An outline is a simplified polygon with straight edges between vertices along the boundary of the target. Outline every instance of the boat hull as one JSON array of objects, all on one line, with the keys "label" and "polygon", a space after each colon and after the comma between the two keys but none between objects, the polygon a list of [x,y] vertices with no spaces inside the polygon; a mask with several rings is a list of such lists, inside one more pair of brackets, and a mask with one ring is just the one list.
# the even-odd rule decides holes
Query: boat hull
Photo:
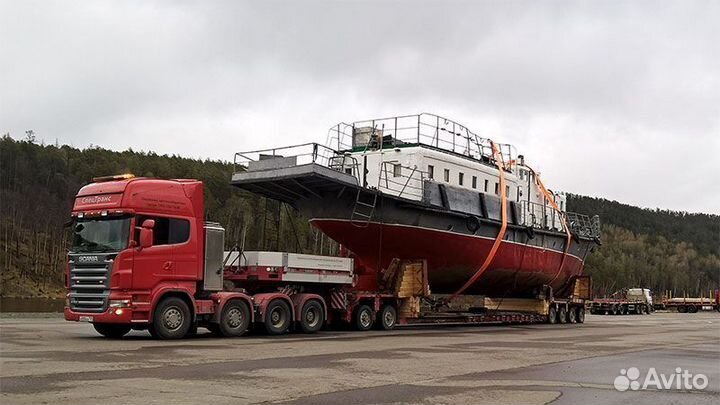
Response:
[{"label": "boat hull", "polygon": [[[362,264],[373,269],[387,267],[392,259],[427,259],[429,282],[433,293],[446,294],[454,293],[474,275],[488,256],[494,242],[493,238],[475,235],[465,235],[455,232],[398,224],[368,223],[366,227],[358,227],[349,220],[316,218],[310,221],[317,228],[352,251]],[[503,241],[489,267],[465,293],[498,296],[534,296],[543,285],[550,285],[559,296],[568,294],[568,281],[574,276],[581,275],[583,268],[583,258],[568,253],[563,263],[563,252],[522,243]],[[373,284],[372,278],[363,283]]]}]

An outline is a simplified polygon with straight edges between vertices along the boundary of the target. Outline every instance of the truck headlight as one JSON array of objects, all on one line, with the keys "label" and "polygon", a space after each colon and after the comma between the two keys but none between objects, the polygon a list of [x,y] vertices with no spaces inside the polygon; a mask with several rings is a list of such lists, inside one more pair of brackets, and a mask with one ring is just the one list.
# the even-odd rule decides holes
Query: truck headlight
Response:
[{"label": "truck headlight", "polygon": [[128,299],[123,299],[125,300],[110,300],[109,305],[110,308],[125,308],[130,307],[130,302],[132,302]]}]

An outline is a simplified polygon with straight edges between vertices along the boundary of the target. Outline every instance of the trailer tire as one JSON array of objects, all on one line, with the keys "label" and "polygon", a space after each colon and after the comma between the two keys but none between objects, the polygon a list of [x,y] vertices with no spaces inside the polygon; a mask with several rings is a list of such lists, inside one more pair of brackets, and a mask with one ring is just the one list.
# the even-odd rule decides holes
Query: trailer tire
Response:
[{"label": "trailer tire", "polygon": [[557,313],[557,317],[560,324],[566,324],[568,321],[567,309],[565,305],[561,305]]},{"label": "trailer tire", "polygon": [[362,305],[355,311],[355,328],[360,331],[366,331],[372,329],[374,322],[375,316],[371,308],[367,305]]},{"label": "trailer tire", "polygon": [[267,332],[272,335],[280,335],[286,333],[289,329],[291,322],[291,313],[290,308],[286,302],[280,299],[275,299],[269,303],[265,311],[265,315],[264,324]]},{"label": "trailer tire", "polygon": [[688,308],[688,312],[691,313],[697,313],[698,311],[698,307],[694,305],[690,305]]},{"label": "trailer tire", "polygon": [[93,323],[93,327],[98,333],[107,338],[114,339],[119,339],[128,333],[131,329],[131,325],[119,324],[97,323]]},{"label": "trailer tire", "polygon": [[379,313],[376,322],[378,329],[383,330],[392,330],[395,326],[397,322],[397,312],[393,305],[388,304],[383,307]]},{"label": "trailer tire", "polygon": [[247,304],[237,299],[234,299],[225,304],[222,310],[219,321],[218,328],[221,335],[227,337],[239,337],[246,333],[249,327],[251,315]]},{"label": "trailer tire", "polygon": [[306,302],[301,311],[299,323],[301,328],[304,333],[315,333],[321,329],[325,322],[324,311],[322,306],[319,301],[313,299]]},{"label": "trailer tire", "polygon": [[585,319],[585,308],[583,307],[578,307],[576,308],[577,314],[576,313],[577,323],[581,323],[580,324],[584,323]]},{"label": "trailer tire", "polygon": [[555,306],[551,305],[548,312],[547,319],[547,323],[551,324],[555,324],[557,321],[557,311]]},{"label": "trailer tire", "polygon": [[161,301],[157,306],[154,312],[152,326],[157,337],[164,340],[169,339],[180,339],[186,336],[191,326],[192,321],[190,310],[186,302],[182,299],[178,297],[169,297]]},{"label": "trailer tire", "polygon": [[569,308],[567,313],[568,323],[573,324],[577,323],[577,315],[576,308],[570,307],[572,308]]},{"label": "trailer tire", "polygon": [[685,313],[687,312],[687,308],[683,305],[681,305],[677,307],[677,312],[681,313]]}]

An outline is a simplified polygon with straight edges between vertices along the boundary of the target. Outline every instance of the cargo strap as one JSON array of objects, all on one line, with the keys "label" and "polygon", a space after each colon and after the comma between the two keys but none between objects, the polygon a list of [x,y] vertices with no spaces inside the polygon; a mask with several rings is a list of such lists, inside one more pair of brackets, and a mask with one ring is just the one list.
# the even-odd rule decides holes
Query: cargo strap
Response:
[{"label": "cargo strap", "polygon": [[499,183],[501,202],[501,226],[490,252],[481,266],[467,282],[449,298],[449,302],[461,294],[477,280],[487,269],[492,262],[506,233],[507,225],[507,196],[505,182],[505,176],[504,172],[505,166],[502,155],[494,142],[491,142],[494,157],[498,168],[499,176]]},{"label": "cargo strap", "polygon": [[553,195],[546,189],[539,176],[535,171],[531,169],[534,175],[536,183],[541,191],[549,202],[552,208],[556,210],[562,218],[567,238],[564,251],[561,260],[558,270],[556,274],[550,282],[551,283],[559,276],[561,272],[572,240],[572,236],[570,232],[566,217],[561,210],[557,205],[554,200]]}]

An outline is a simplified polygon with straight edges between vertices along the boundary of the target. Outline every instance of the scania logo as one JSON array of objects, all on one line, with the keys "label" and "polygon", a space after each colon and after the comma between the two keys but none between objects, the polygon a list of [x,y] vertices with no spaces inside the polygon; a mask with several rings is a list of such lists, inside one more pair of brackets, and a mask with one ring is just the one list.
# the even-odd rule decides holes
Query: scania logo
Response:
[{"label": "scania logo", "polygon": [[99,260],[100,259],[96,256],[79,256],[77,260],[80,262],[86,263],[91,262],[98,262]]}]

